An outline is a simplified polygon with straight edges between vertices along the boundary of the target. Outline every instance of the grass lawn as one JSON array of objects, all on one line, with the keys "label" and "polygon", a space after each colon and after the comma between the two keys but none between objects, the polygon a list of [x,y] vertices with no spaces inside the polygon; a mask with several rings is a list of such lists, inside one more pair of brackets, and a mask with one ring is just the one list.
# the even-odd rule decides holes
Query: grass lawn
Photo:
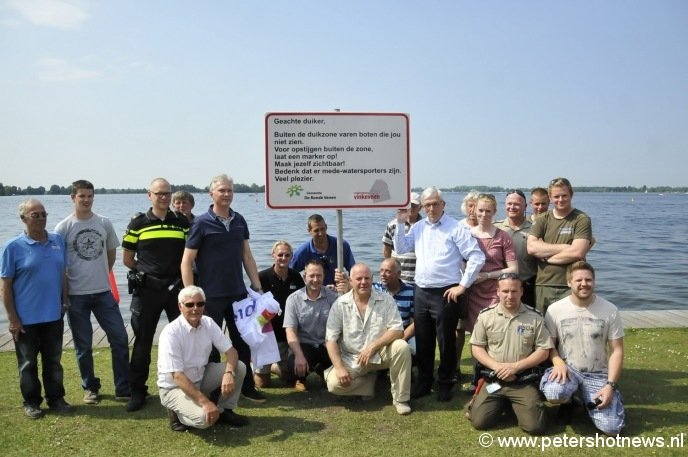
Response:
[{"label": "grass lawn", "polygon": [[[463,415],[463,408],[468,399],[466,394],[458,392],[450,403],[437,403],[432,395],[411,403],[414,410],[410,416],[398,416],[392,406],[387,383],[383,381],[373,402],[345,401],[331,396],[320,384],[316,375],[309,378],[313,386],[310,392],[298,394],[282,385],[265,390],[269,402],[257,406],[242,398],[238,412],[250,416],[251,425],[240,430],[218,425],[208,430],[176,433],[169,430],[165,413],[156,396],[150,398],[144,410],[133,413],[125,412],[125,402],[114,401],[109,349],[96,349],[96,368],[104,387],[101,392],[103,399],[98,406],[84,406],[74,354],[68,350],[62,358],[68,401],[77,408],[74,414],[63,416],[47,413],[43,419],[33,421],[23,416],[14,352],[0,353],[0,438],[3,455],[10,456],[160,456],[164,455],[207,456],[232,455],[257,456],[273,455],[286,456],[448,456],[468,454],[493,455],[590,455],[593,451],[600,455],[685,455],[688,448],[688,329],[627,330],[625,368],[620,384],[627,411],[626,438],[638,440],[663,439],[668,447],[671,437],[683,438],[683,447],[664,448],[645,446],[610,447],[598,441],[596,447],[569,440],[595,436],[595,431],[582,410],[577,408],[571,425],[559,426],[554,423],[555,407],[547,408],[552,423],[544,440],[560,440],[560,447],[541,450],[542,438],[536,438],[533,446],[500,445],[499,438],[528,438],[517,426],[513,417],[505,417],[504,425],[486,435],[473,429]],[[157,392],[154,361],[149,382],[150,391]],[[468,374],[470,361],[465,351],[461,370]]]}]

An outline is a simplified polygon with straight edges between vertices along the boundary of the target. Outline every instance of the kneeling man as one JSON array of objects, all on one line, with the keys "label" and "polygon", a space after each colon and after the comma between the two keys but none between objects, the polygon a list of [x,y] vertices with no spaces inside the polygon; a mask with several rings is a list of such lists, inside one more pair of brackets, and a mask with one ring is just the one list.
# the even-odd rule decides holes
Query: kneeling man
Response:
[{"label": "kneeling man", "polygon": [[324,378],[324,370],[331,365],[325,342],[327,320],[332,305],[337,298],[337,294],[323,285],[324,273],[324,266],[319,260],[311,259],[306,262],[304,275],[306,286],[293,293],[287,298],[283,323],[290,350],[287,365],[288,377],[295,380],[294,386],[296,391],[303,392],[307,390],[306,383],[306,378],[311,371],[315,371],[318,375]]},{"label": "kneeling man", "polygon": [[[230,340],[211,318],[203,315],[205,304],[205,295],[202,289],[196,286],[187,286],[178,294],[178,304],[181,315],[163,328],[159,340],[158,367],[158,383],[162,405],[167,408],[172,431],[184,431],[189,427],[204,429],[218,422],[238,427],[249,424],[247,418],[234,412],[237,405],[246,368],[244,364],[238,360],[238,355]],[[208,358],[213,347],[225,354],[226,363],[209,363]],[[216,394],[219,388],[219,398],[215,401],[211,400]]]},{"label": "kneeling man", "polygon": [[549,353],[553,367],[546,372],[541,381],[541,389],[550,403],[568,403],[575,394],[580,395],[595,426],[604,433],[611,436],[617,435],[625,425],[625,413],[617,383],[621,375],[624,356],[623,340],[624,332],[619,312],[615,305],[594,294],[595,272],[592,266],[583,260],[572,264],[567,271],[567,280],[572,294],[552,304],[545,315],[545,321],[555,346]]},{"label": "kneeling man", "polygon": [[411,377],[411,349],[403,339],[403,327],[400,315],[393,298],[388,294],[372,290],[372,272],[366,264],[358,263],[353,266],[350,273],[351,291],[338,298],[331,308],[327,322],[326,345],[333,366],[325,371],[325,380],[329,391],[337,395],[358,395],[372,398],[374,391],[375,371],[389,368],[393,403],[398,413],[404,415],[412,412],[409,405]]},{"label": "kneeling man", "polygon": [[517,274],[507,273],[500,276],[498,280],[498,289],[499,303],[484,310],[479,314],[470,340],[473,357],[490,373],[480,381],[478,389],[469,407],[469,417],[475,429],[484,429],[493,425],[501,416],[505,407],[510,405],[516,415],[520,427],[526,432],[532,434],[542,434],[546,427],[543,403],[540,398],[537,386],[538,371],[536,367],[547,359],[552,343],[542,317],[536,310],[521,303],[521,298],[523,293],[522,284]]}]

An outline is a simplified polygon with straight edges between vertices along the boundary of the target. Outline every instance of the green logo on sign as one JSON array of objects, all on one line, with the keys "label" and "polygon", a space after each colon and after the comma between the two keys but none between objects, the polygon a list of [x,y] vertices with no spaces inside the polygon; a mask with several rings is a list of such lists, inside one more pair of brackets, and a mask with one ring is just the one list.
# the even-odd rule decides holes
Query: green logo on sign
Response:
[{"label": "green logo on sign", "polygon": [[299,185],[293,185],[288,188],[286,192],[290,197],[299,196],[302,190],[303,192],[303,188]]}]

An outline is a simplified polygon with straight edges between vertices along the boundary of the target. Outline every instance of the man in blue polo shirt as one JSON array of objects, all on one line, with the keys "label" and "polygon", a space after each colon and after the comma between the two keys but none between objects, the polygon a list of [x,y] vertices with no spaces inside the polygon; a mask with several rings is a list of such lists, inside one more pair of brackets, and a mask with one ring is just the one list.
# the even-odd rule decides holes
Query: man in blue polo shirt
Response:
[{"label": "man in blue polo shirt", "polygon": [[66,309],[67,297],[64,282],[66,254],[63,238],[57,234],[50,234],[46,231],[47,213],[41,202],[30,198],[19,205],[19,215],[25,226],[24,232],[6,243],[2,253],[2,267],[0,273],[2,280],[2,297],[7,313],[9,331],[12,335],[19,368],[20,388],[23,399],[24,414],[31,419],[38,419],[44,416],[40,406],[43,400],[38,372],[38,355],[41,354],[42,375],[47,403],[51,410],[61,413],[73,410],[64,400],[63,369],[61,365],[63,326],[63,315]]},{"label": "man in blue polo shirt", "polygon": [[[247,223],[242,215],[230,208],[234,193],[233,179],[224,174],[212,178],[209,188],[210,196],[213,202],[206,213],[197,216],[192,227],[181,264],[183,282],[185,286],[194,285],[193,266],[195,262],[200,284],[206,295],[206,313],[221,327],[225,320],[231,341],[238,352],[239,358],[247,367],[247,372],[242,385],[242,394],[251,401],[262,402],[266,400],[265,396],[255,388],[254,378],[251,368],[251,350],[239,333],[234,317],[233,303],[245,299],[247,294],[242,268],[248,276],[252,289],[262,292],[256,263],[249,244],[249,231]],[[213,350],[210,357],[210,362],[219,362],[220,358],[218,351]]]},{"label": "man in blue polo shirt", "polygon": [[[308,220],[308,231],[312,238],[311,240],[304,243],[296,249],[289,265],[289,267],[297,271],[303,271],[307,262],[312,259],[320,260],[323,264],[325,269],[324,286],[335,285],[335,270],[338,264],[337,253],[337,238],[332,236],[327,235],[327,225],[321,215],[317,214],[312,214]],[[348,272],[356,262],[348,242],[344,240],[343,252],[344,256],[344,266]]]}]

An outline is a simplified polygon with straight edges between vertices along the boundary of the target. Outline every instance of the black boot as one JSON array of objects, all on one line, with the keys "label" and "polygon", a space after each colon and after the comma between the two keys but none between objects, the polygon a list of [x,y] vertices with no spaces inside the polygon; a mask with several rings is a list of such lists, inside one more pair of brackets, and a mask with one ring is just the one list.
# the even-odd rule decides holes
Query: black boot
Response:
[{"label": "black boot", "polygon": [[171,430],[177,432],[185,432],[189,428],[181,422],[178,417],[176,413],[171,409],[167,409],[168,416]]}]

